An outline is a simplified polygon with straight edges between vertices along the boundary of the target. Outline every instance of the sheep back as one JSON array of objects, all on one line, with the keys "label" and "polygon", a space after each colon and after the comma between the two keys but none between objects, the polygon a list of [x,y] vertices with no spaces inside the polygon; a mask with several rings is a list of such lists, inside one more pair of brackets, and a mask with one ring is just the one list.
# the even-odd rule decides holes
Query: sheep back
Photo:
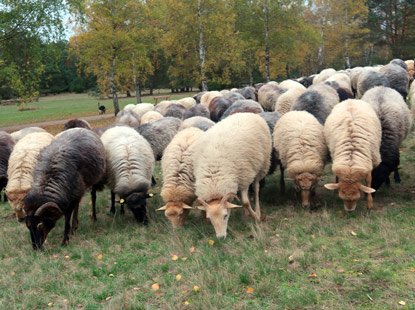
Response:
[{"label": "sheep back", "polygon": [[258,102],[251,100],[239,100],[235,102],[222,114],[221,120],[222,120],[231,115],[238,113],[254,113],[256,114],[264,112],[263,108],[262,107]]},{"label": "sheep back", "polygon": [[390,87],[390,85],[389,81],[384,74],[376,71],[370,70],[365,70],[359,75],[357,83],[357,89],[356,98],[361,98],[367,90],[377,86],[383,86]]},{"label": "sheep back", "polygon": [[280,87],[277,83],[269,82],[261,87],[258,91],[258,101],[261,105],[265,111],[274,111],[276,102],[277,102],[278,97],[288,90],[285,88]]},{"label": "sheep back", "polygon": [[179,131],[186,129],[186,128],[195,127],[203,131],[205,131],[207,130],[215,124],[213,121],[205,117],[198,116],[194,116],[183,121],[182,125],[180,126]]},{"label": "sheep back", "polygon": [[402,97],[406,100],[407,94],[408,94],[409,80],[409,75],[408,71],[401,67],[400,65],[396,64],[388,64],[381,69],[380,72],[384,74],[388,80],[391,88],[395,89],[396,91],[400,93]]},{"label": "sheep back", "polygon": [[134,128],[140,125],[139,120],[137,114],[131,109],[126,109],[128,110],[123,110],[118,113],[115,121],[116,125],[121,125],[129,126]]}]

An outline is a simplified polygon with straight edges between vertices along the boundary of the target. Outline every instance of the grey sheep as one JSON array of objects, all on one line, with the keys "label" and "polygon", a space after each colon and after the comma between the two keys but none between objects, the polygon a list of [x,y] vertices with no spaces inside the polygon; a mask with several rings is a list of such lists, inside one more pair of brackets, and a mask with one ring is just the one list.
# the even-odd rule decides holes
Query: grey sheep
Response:
[{"label": "grey sheep", "polygon": [[194,116],[183,121],[183,122],[180,128],[179,127],[179,131],[181,131],[187,128],[191,127],[195,127],[201,129],[202,131],[206,131],[207,130],[215,124],[213,121],[205,117],[198,116]]},{"label": "grey sheep", "polygon": [[261,105],[265,111],[274,111],[277,100],[280,95],[281,95],[288,90],[285,88],[280,87],[276,82],[269,82],[260,88],[258,92],[258,101]]},{"label": "grey sheep", "polygon": [[190,117],[199,116],[210,118],[210,114],[208,108],[205,106],[201,104],[197,104],[191,108],[184,113],[184,115],[183,119],[192,118]]},{"label": "grey sheep", "polygon": [[383,86],[390,87],[390,84],[388,78],[382,73],[370,70],[366,70],[359,74],[357,85],[356,98],[361,98],[367,90],[377,86]]},{"label": "grey sheep", "polygon": [[408,94],[409,81],[410,77],[408,71],[402,68],[400,65],[396,64],[388,64],[380,69],[380,72],[384,74],[388,80],[390,85],[389,87],[396,90],[398,92],[399,92],[404,99],[405,101]]},{"label": "grey sheep", "polygon": [[238,113],[253,113],[258,114],[264,112],[264,111],[259,103],[255,101],[251,100],[239,100],[235,102],[222,114],[221,120],[222,120],[231,115]]},{"label": "grey sheep", "polygon": [[186,108],[183,106],[178,104],[174,104],[174,103],[167,107],[166,112],[164,115],[166,117],[175,117],[181,119],[183,119],[184,113],[186,112]]},{"label": "grey sheep", "polygon": [[115,121],[116,125],[123,125],[135,128],[135,127],[139,126],[139,119],[137,115],[133,110],[129,109],[125,110],[123,110],[118,113]]}]

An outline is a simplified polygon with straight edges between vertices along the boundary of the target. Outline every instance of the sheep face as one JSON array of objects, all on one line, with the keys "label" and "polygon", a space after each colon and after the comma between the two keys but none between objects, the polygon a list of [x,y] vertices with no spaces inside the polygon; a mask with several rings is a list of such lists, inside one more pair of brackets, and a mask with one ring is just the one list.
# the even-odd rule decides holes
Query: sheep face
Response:
[{"label": "sheep face", "polygon": [[26,191],[22,191],[8,192],[6,189],[6,196],[8,197],[10,205],[12,206],[15,212],[17,218],[19,222],[23,222],[24,220],[25,215],[23,211],[23,200],[26,196],[27,192]]},{"label": "sheep face", "polygon": [[147,214],[146,209],[146,199],[151,197],[147,194],[139,193],[132,193],[125,199],[127,207],[131,210],[137,222],[147,224],[148,222]]},{"label": "sheep face", "polygon": [[389,178],[391,171],[389,167],[383,163],[381,163],[381,164],[372,170],[372,180],[371,187],[376,190],[380,188],[383,183],[387,184],[388,185],[390,183]]},{"label": "sheep face", "polygon": [[369,194],[375,192],[375,190],[369,187],[367,187],[358,182],[351,183],[345,182],[342,182],[334,184],[327,184],[323,185],[328,189],[333,190],[339,189],[339,196],[344,202],[344,206],[345,210],[350,212],[355,210],[357,201],[361,196],[361,191]]},{"label": "sheep face", "polygon": [[216,235],[219,238],[225,239],[227,235],[227,226],[229,218],[231,213],[231,209],[241,207],[241,206],[233,204],[227,201],[230,198],[236,196],[236,194],[229,194],[221,199],[217,199],[206,202],[202,200],[198,199],[198,203],[203,204],[197,208],[206,212],[206,218],[210,220],[215,229]]},{"label": "sheep face", "polygon": [[57,221],[63,214],[61,210],[56,203],[48,202],[39,207],[33,215],[25,216],[25,220],[27,228],[29,229],[32,242],[33,249],[35,250],[42,249],[43,244],[45,241],[49,232],[53,229]]},{"label": "sheep face", "polygon": [[182,202],[168,202],[166,205],[156,210],[159,211],[165,211],[165,216],[171,221],[173,228],[175,228],[183,226],[186,219],[189,213],[189,212],[192,208],[184,203]]},{"label": "sheep face", "polygon": [[310,204],[310,200],[313,195],[314,195],[315,191],[315,187],[318,181],[317,176],[309,173],[302,173],[297,175],[296,175],[294,179],[295,190],[301,195],[302,204],[303,208],[309,208]]}]

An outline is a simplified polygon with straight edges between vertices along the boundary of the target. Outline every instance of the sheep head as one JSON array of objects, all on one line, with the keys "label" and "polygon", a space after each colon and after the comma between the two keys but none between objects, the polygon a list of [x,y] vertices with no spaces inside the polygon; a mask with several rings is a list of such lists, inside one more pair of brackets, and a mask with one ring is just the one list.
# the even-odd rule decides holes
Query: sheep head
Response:
[{"label": "sheep head", "polygon": [[324,184],[325,187],[330,190],[334,190],[339,189],[339,196],[344,202],[344,207],[346,211],[354,211],[356,207],[357,201],[361,195],[361,191],[370,194],[376,191],[369,187],[365,186],[359,182],[347,183],[349,182],[339,182],[341,183]]},{"label": "sheep head", "polygon": [[171,222],[174,228],[180,227],[184,225],[185,220],[187,217],[192,207],[182,202],[168,202],[166,205],[156,210],[157,211],[165,211],[165,215]]},{"label": "sheep head", "polygon": [[228,200],[235,198],[239,200],[235,193],[228,193],[221,199],[216,199],[206,202],[200,199],[196,201],[203,206],[198,206],[198,210],[199,209],[206,212],[206,216],[211,222],[214,227],[216,234],[217,238],[226,238],[227,232],[227,226],[230,215],[231,208],[237,208],[242,206],[232,204]]},{"label": "sheep head", "polygon": [[52,202],[47,202],[40,206],[34,213],[34,215],[26,215],[25,218],[26,225],[30,232],[32,242],[33,250],[42,249],[43,244],[46,239],[48,234],[54,227],[58,219],[63,215],[62,211],[56,203]]},{"label": "sheep head", "polygon": [[17,220],[20,222],[24,221],[25,214],[23,210],[23,199],[26,197],[27,191],[24,190],[14,191],[11,192],[7,190],[5,192],[10,204],[13,208],[15,212]]},{"label": "sheep head", "polygon": [[313,195],[315,191],[315,187],[318,181],[317,177],[315,174],[311,174],[311,173],[306,172],[296,175],[294,178],[295,191],[300,192],[301,196],[302,204],[303,208],[309,208],[310,204],[310,199],[312,195]]},{"label": "sheep head", "polygon": [[147,224],[148,220],[146,212],[146,199],[147,199],[153,196],[146,193],[132,193],[125,198],[125,202],[127,206],[132,212],[137,222]]}]

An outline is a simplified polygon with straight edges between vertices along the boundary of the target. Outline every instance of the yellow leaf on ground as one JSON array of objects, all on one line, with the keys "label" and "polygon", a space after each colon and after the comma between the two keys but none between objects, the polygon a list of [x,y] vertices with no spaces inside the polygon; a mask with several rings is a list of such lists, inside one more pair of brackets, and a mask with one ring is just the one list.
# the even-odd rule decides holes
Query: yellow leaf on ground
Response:
[{"label": "yellow leaf on ground", "polygon": [[317,274],[315,273],[313,273],[308,276],[311,278],[316,278],[317,276]]},{"label": "yellow leaf on ground", "polygon": [[108,301],[112,298],[109,296],[107,297],[106,297],[105,301]]},{"label": "yellow leaf on ground", "polygon": [[151,279],[155,282],[158,282],[158,278],[153,278]]},{"label": "yellow leaf on ground", "polygon": [[183,261],[186,261],[187,259],[187,257],[184,257],[180,259]]},{"label": "yellow leaf on ground", "polygon": [[195,248],[193,245],[190,249],[190,251],[192,254],[195,250]]},{"label": "yellow leaf on ground", "polygon": [[209,244],[212,245],[214,244],[214,241],[213,240],[209,240]]},{"label": "yellow leaf on ground", "polygon": [[90,200],[89,205],[92,205],[92,201],[91,202]]},{"label": "yellow leaf on ground", "polygon": [[69,259],[70,257],[71,256],[67,255],[66,254],[65,259]]},{"label": "yellow leaf on ground", "polygon": [[178,260],[179,257],[175,254],[172,256],[172,260],[174,261]]},{"label": "yellow leaf on ground", "polygon": [[46,305],[49,307],[53,306],[53,304],[54,303],[50,302]]},{"label": "yellow leaf on ground", "polygon": [[140,288],[134,287],[133,290],[136,291],[140,290]]},{"label": "yellow leaf on ground", "polygon": [[315,239],[315,235],[313,234],[311,235],[312,239]]},{"label": "yellow leaf on ground", "polygon": [[160,287],[158,283],[154,283],[151,287],[152,290],[155,291],[159,290]]},{"label": "yellow leaf on ground", "polygon": [[179,280],[177,281],[181,280],[182,276],[179,274],[177,275],[176,276],[176,280]]},{"label": "yellow leaf on ground", "polygon": [[254,291],[255,290],[251,287],[248,287],[246,291],[248,293],[253,293]]},{"label": "yellow leaf on ground", "polygon": [[200,287],[198,286],[194,286],[193,289],[194,292],[198,292],[200,289]]},{"label": "yellow leaf on ground", "polygon": [[102,256],[104,255],[100,254],[96,257],[100,260],[104,257]]},{"label": "yellow leaf on ground", "polygon": [[10,273],[11,276],[15,276],[15,272],[13,271],[11,272]]},{"label": "yellow leaf on ground", "polygon": [[184,303],[185,305],[189,305],[191,303],[189,301],[185,301]]},{"label": "yellow leaf on ground", "polygon": [[398,304],[404,306],[406,305],[406,302],[402,301],[399,301]]},{"label": "yellow leaf on ground", "polygon": [[352,230],[350,232],[353,236],[357,236],[357,233]]},{"label": "yellow leaf on ground", "polygon": [[411,267],[410,271],[413,272],[415,272],[415,268],[413,267]]}]

